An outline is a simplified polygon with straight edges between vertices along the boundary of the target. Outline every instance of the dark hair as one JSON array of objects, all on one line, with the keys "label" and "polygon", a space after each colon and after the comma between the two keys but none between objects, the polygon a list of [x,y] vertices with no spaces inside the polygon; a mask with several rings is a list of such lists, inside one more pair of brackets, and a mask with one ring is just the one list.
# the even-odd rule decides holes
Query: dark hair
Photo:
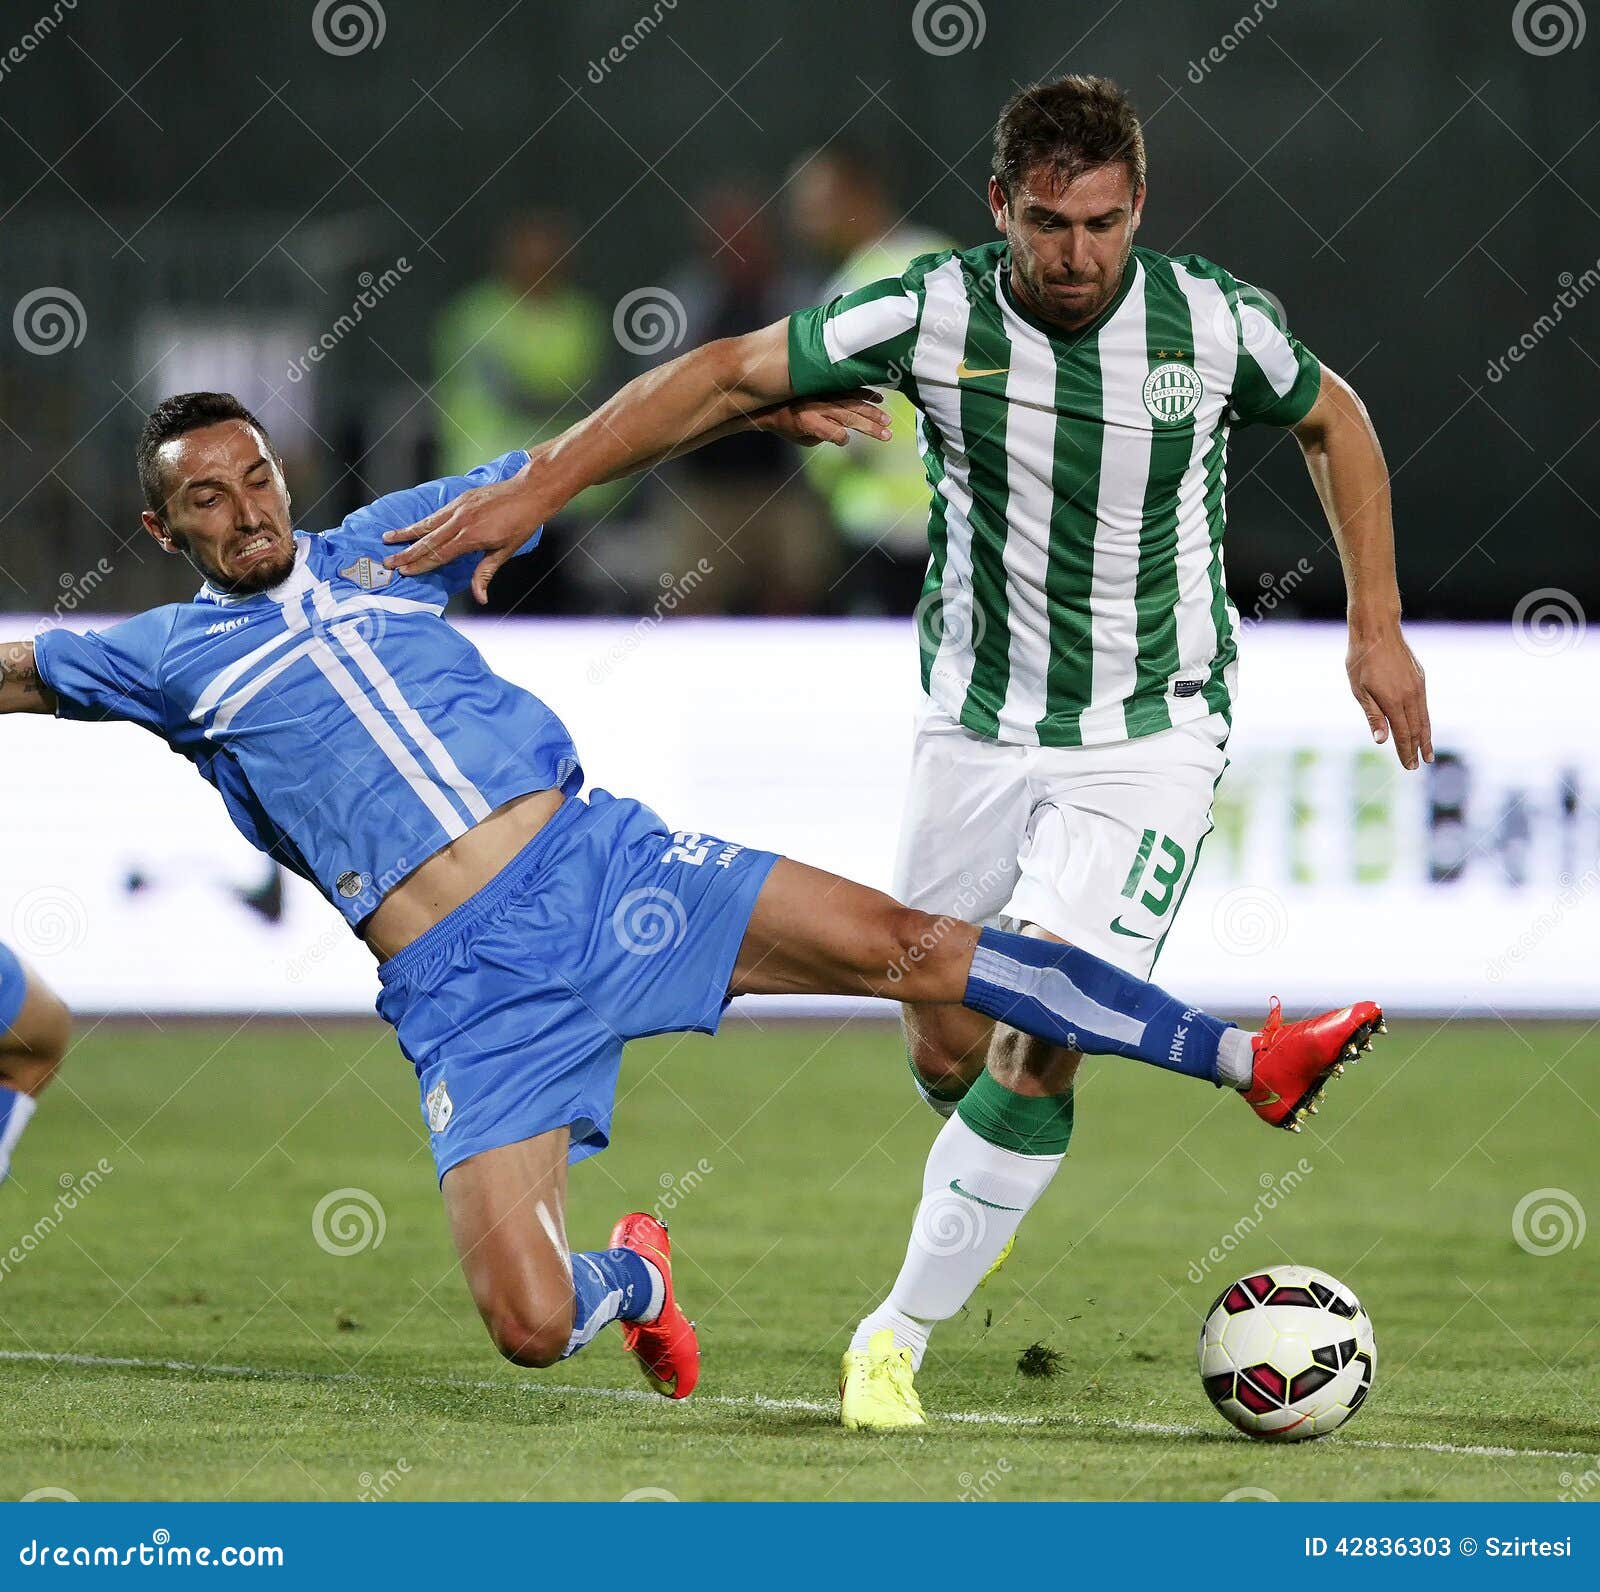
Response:
[{"label": "dark hair", "polygon": [[1022,89],[1005,105],[995,129],[993,172],[1009,202],[1026,173],[1043,163],[1066,182],[1093,168],[1118,162],[1126,165],[1136,191],[1146,184],[1146,157],[1141,123],[1128,96],[1114,81],[1100,76],[1074,74]]},{"label": "dark hair", "polygon": [[213,392],[192,392],[170,396],[157,405],[146,418],[136,448],[136,461],[140,482],[147,508],[159,517],[165,517],[166,492],[157,456],[163,444],[193,430],[232,420],[240,421],[256,429],[266,442],[270,457],[278,460],[277,451],[261,422],[233,394]]}]

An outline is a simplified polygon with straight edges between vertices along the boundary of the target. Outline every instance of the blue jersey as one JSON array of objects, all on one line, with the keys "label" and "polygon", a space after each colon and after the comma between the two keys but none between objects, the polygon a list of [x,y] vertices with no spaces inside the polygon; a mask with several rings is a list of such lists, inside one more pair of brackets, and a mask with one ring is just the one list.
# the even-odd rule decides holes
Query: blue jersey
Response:
[{"label": "blue jersey", "polygon": [[66,718],[131,720],[154,732],[191,761],[221,794],[236,826],[257,847],[315,884],[355,927],[393,887],[440,849],[519,795],[552,787],[574,795],[583,782],[576,751],[565,726],[540,699],[494,674],[475,647],[442,617],[447,600],[469,583],[476,561],[466,558],[424,575],[404,577],[383,567],[383,532],[415,522],[472,487],[507,478],[525,466],[527,454],[514,451],[473,471],[382,497],[322,535],[296,531],[297,557],[290,576],[266,592],[234,597],[206,585],[190,603],[164,606],[98,632],[47,631],[34,641],[37,668]]}]

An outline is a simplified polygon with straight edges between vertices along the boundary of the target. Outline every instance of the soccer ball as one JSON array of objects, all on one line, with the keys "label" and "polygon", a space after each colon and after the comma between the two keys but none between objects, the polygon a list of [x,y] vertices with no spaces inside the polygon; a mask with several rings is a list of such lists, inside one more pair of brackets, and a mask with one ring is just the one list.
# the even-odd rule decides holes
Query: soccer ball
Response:
[{"label": "soccer ball", "polygon": [[1249,1436],[1278,1441],[1296,1441],[1323,1436],[1344,1424],[1372,1390],[1377,1353],[1370,1319],[1353,1292],[1334,1278],[1313,1268],[1281,1264],[1246,1276],[1226,1289],[1207,1314],[1198,1339],[1199,1372],[1207,1394],[1221,1415]]}]

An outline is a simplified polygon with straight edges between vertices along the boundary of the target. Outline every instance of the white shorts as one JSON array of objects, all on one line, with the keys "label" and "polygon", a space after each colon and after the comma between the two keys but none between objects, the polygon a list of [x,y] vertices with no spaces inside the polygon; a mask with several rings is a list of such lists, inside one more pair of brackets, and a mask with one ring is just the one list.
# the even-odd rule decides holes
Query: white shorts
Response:
[{"label": "white shorts", "polygon": [[1191,877],[1201,842],[1210,831],[1212,795],[1226,765],[1227,722],[1218,714],[1126,743],[1077,748],[1004,745],[974,734],[928,703],[916,723],[911,775],[895,871],[895,895],[908,906],[994,926],[1032,924],[1142,977],[1148,977]]}]

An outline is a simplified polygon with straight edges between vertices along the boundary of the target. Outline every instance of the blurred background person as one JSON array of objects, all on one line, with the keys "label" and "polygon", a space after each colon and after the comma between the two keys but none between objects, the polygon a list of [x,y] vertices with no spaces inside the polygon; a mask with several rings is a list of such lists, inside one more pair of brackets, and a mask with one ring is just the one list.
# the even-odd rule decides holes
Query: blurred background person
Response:
[{"label": "blurred background person", "polygon": [[[838,563],[838,546],[820,504],[807,485],[801,453],[777,435],[751,430],[712,444],[668,466],[657,507],[663,518],[669,564],[685,595],[674,611],[691,614],[796,615],[822,610]],[[683,309],[686,335],[662,356],[662,361],[705,341],[750,332],[785,316],[805,292],[802,281],[785,269],[776,232],[760,198],[741,185],[712,188],[696,202],[702,221],[694,257],[668,284]]]},{"label": "blurred background person", "polygon": [[[451,298],[437,320],[434,336],[439,466],[445,474],[464,474],[488,458],[545,440],[582,416],[588,400],[603,392],[614,350],[608,311],[598,298],[571,283],[569,270],[575,246],[569,222],[557,214],[532,211],[519,216],[504,228],[495,246],[495,271]],[[584,578],[595,566],[577,550],[578,544],[625,494],[622,484],[606,484],[582,494],[544,534],[545,555],[491,594],[490,611],[531,614],[593,611],[597,603]]]},{"label": "blurred background person", "polygon": [[[917,415],[905,398],[893,391],[883,394],[895,428],[892,443],[809,450],[803,460],[810,482],[826,503],[843,545],[842,567],[836,579],[831,607],[849,614],[904,614],[916,607],[928,561],[928,485],[917,446]],[[805,302],[823,302],[902,271],[915,256],[954,246],[956,241],[905,216],[890,196],[878,163],[848,145],[833,143],[804,157],[793,171],[789,187],[791,224],[800,241],[818,260],[822,273]]]}]

